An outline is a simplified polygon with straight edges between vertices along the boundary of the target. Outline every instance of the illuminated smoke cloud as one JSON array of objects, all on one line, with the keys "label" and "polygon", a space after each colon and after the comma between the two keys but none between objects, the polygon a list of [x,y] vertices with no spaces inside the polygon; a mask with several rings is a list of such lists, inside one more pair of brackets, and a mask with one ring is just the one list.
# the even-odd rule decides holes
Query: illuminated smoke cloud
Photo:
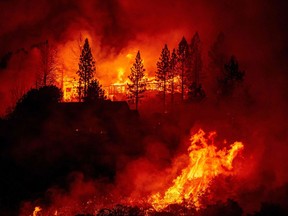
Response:
[{"label": "illuminated smoke cloud", "polygon": [[[237,2],[225,1],[193,1],[185,0],[164,2],[156,0],[137,1],[127,0],[119,1],[115,0],[99,1],[88,0],[84,2],[79,0],[68,1],[64,0],[56,1],[43,0],[39,1],[11,0],[13,1],[1,1],[0,5],[3,9],[0,18],[1,25],[0,34],[0,52],[1,62],[5,60],[5,56],[9,51],[14,53],[21,48],[29,51],[32,45],[47,40],[61,51],[70,52],[73,41],[74,45],[81,35],[90,38],[95,58],[98,63],[98,77],[105,85],[109,85],[117,80],[118,67],[126,67],[124,75],[127,76],[130,68],[129,61],[123,59],[128,54],[132,54],[133,59],[139,49],[142,53],[148,74],[153,75],[155,71],[155,64],[163,46],[166,42],[170,49],[176,47],[183,34],[189,40],[195,32],[199,32],[203,45],[204,60],[209,47],[220,31],[224,32],[229,48],[228,53],[236,55],[245,69],[250,69],[247,78],[259,97],[265,98],[269,94],[276,95],[280,84],[281,92],[284,92],[283,86],[287,86],[282,72],[285,68],[283,64],[287,55],[287,29],[284,22],[286,14],[284,10],[285,3],[272,3],[268,1],[242,1]],[[15,70],[12,77],[27,77],[35,68],[22,66],[22,70],[11,69],[8,59],[6,69],[1,68],[1,94],[6,102],[9,103],[9,89],[14,88],[10,76],[6,77],[7,71]],[[75,57],[72,53],[68,58],[62,59],[64,66],[72,67],[68,60]],[[77,60],[72,62],[74,66],[69,73],[74,75],[77,64]],[[271,85],[270,91],[263,90],[265,85]],[[10,104],[2,105],[2,112],[5,107]],[[257,78],[257,83],[253,82]],[[30,87],[32,83],[26,85]],[[271,80],[276,82],[267,82]]]}]

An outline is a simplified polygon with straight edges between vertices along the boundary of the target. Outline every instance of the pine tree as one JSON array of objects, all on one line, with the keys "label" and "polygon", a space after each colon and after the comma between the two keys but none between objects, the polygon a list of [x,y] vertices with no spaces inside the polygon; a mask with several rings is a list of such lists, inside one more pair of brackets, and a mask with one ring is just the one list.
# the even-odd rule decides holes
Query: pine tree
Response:
[{"label": "pine tree", "polygon": [[177,74],[177,63],[178,61],[176,51],[177,50],[173,49],[170,60],[170,69],[168,74],[168,78],[170,87],[171,99],[171,104],[173,107],[174,99],[175,85],[174,81]]},{"label": "pine tree", "polygon": [[223,65],[225,64],[226,55],[225,54],[225,38],[223,33],[219,33],[215,41],[210,48],[208,55],[210,60],[209,63],[209,69],[216,72],[216,75],[218,75],[222,74],[224,69]]},{"label": "pine tree", "polygon": [[95,79],[93,79],[90,83],[87,90],[87,98],[86,96],[85,101],[91,102],[92,101],[102,100],[106,99],[105,95],[105,91],[102,89],[102,85],[100,85],[99,81]]},{"label": "pine tree", "polygon": [[192,68],[192,83],[193,81],[196,85],[197,87],[200,83],[200,74],[202,71],[202,66],[201,49],[201,43],[200,38],[198,32],[196,32],[193,37],[191,41],[190,50],[191,50]]},{"label": "pine tree", "polygon": [[139,100],[143,95],[143,94],[146,90],[146,86],[147,82],[145,79],[145,73],[144,75],[145,69],[144,70],[143,60],[141,59],[140,52],[139,50],[136,56],[135,61],[132,67],[131,68],[131,72],[129,76],[128,77],[131,82],[131,84],[127,84],[129,95],[135,102],[136,106],[136,110],[138,110],[138,106]]},{"label": "pine tree", "polygon": [[221,76],[218,80],[219,86],[219,93],[223,96],[231,96],[237,83],[241,83],[243,80],[245,73],[244,71],[240,71],[239,68],[238,62],[234,56],[231,56],[231,57],[228,63],[224,65],[224,69],[222,77]]},{"label": "pine tree", "polygon": [[202,70],[202,66],[203,66],[202,62],[201,53],[201,43],[200,38],[198,32],[196,32],[193,37],[191,41],[190,47],[191,65],[190,64],[191,69],[187,79],[189,83],[188,84],[188,94],[189,100],[196,100],[194,99],[200,100],[204,98],[205,96],[204,89],[203,91],[202,86],[200,82],[200,77]]},{"label": "pine tree", "polygon": [[79,69],[77,72],[77,73],[79,77],[78,91],[79,95],[79,100],[81,100],[81,98],[86,98],[87,96],[87,91],[90,84],[94,76],[94,74],[96,70],[95,65],[95,61],[93,57],[89,43],[87,38],[86,37],[81,53],[79,63]]},{"label": "pine tree", "polygon": [[211,46],[209,52],[208,50],[209,62],[208,66],[209,70],[209,74],[208,79],[209,85],[211,89],[209,90],[213,93],[215,93],[220,90],[219,89],[219,83],[215,82],[216,79],[224,74],[224,66],[227,59],[228,59],[225,52],[225,38],[223,33],[219,33],[215,41]]},{"label": "pine tree", "polygon": [[182,101],[184,100],[186,84],[187,84],[187,75],[189,59],[189,46],[185,37],[183,37],[178,46],[177,54],[178,58],[179,68],[181,83],[181,97]]},{"label": "pine tree", "polygon": [[158,62],[157,63],[156,79],[158,82],[160,87],[163,91],[163,95],[164,111],[166,108],[166,99],[167,87],[168,77],[170,69],[170,52],[168,48],[167,44],[165,44],[164,48],[163,48]]}]

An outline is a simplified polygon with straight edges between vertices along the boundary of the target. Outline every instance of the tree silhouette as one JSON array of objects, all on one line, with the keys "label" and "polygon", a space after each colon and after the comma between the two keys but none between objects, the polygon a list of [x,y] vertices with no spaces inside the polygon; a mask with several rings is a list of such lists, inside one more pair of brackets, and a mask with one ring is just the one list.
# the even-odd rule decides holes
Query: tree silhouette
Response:
[{"label": "tree silhouette", "polygon": [[189,82],[188,87],[188,96],[189,100],[199,99],[203,99],[205,96],[204,89],[203,91],[202,86],[200,83],[200,79],[203,63],[202,65],[201,50],[201,43],[200,38],[198,32],[196,32],[193,37],[191,41],[190,47],[191,63],[191,71],[190,69],[191,74],[188,75],[187,80]]},{"label": "tree silhouette", "polygon": [[105,91],[102,89],[102,85],[100,85],[99,81],[95,79],[93,80],[92,80],[88,87],[87,92],[87,96],[84,100],[89,102],[93,101],[102,100],[106,99],[105,95]]},{"label": "tree silhouette", "polygon": [[186,39],[183,37],[178,46],[177,55],[178,57],[179,69],[181,81],[181,98],[183,102],[185,94],[185,89],[187,82],[187,74],[189,66],[189,46]]},{"label": "tree silhouette", "polygon": [[218,201],[217,203],[209,205],[207,205],[207,207],[202,209],[199,211],[199,215],[212,216],[239,216],[243,215],[243,211],[242,209],[237,202],[231,199],[228,199],[225,203]]},{"label": "tree silhouette", "polygon": [[194,82],[189,86],[188,91],[188,97],[189,101],[200,101],[206,97],[206,94],[204,90],[203,89],[201,84],[197,85],[196,82]]},{"label": "tree silhouette", "polygon": [[61,90],[57,87],[52,85],[50,86],[44,86],[38,89],[32,89],[30,90],[19,99],[13,111],[10,115],[10,117],[14,117],[15,118],[25,116],[33,116],[33,118],[42,114],[48,111],[50,105],[60,102],[62,98],[63,94]]},{"label": "tree silhouette", "polygon": [[201,43],[200,38],[198,32],[196,32],[193,37],[191,41],[190,50],[191,50],[192,66],[192,79],[193,81],[196,85],[197,87],[200,83],[200,75],[202,71],[202,66],[201,49]]},{"label": "tree silhouette", "polygon": [[177,74],[177,63],[178,61],[176,51],[177,50],[173,49],[170,60],[170,69],[168,74],[168,78],[170,87],[171,99],[171,104],[173,107],[174,99],[175,85],[174,80]]},{"label": "tree silhouette", "polygon": [[225,38],[223,33],[219,33],[217,37],[215,42],[213,43],[208,52],[209,60],[210,58],[209,65],[210,70],[215,71],[217,75],[218,75],[222,74],[224,69],[223,64],[224,66],[226,57],[224,49],[225,49],[224,44],[225,46]]},{"label": "tree silhouette", "polygon": [[219,33],[215,41],[211,46],[209,52],[208,50],[209,64],[208,62],[209,74],[210,72],[208,79],[209,85],[211,89],[209,90],[215,93],[219,92],[219,83],[215,82],[216,79],[217,81],[217,77],[223,76],[224,72],[224,66],[228,58],[227,57],[225,51],[225,38],[223,33]]},{"label": "tree silhouette", "polygon": [[163,48],[158,62],[157,63],[156,80],[158,81],[159,85],[163,92],[163,97],[164,111],[166,108],[166,98],[167,88],[167,84],[169,77],[168,77],[170,69],[170,52],[168,48],[167,44],[165,44],[164,48]]},{"label": "tree silhouette", "polygon": [[223,96],[231,96],[237,83],[238,84],[241,83],[243,80],[245,73],[244,71],[240,71],[239,68],[238,62],[235,56],[231,56],[231,57],[228,63],[224,65],[224,70],[222,75],[223,76],[218,79],[219,89],[219,94]]},{"label": "tree silhouette", "polygon": [[139,100],[142,96],[143,98],[143,94],[146,90],[146,86],[147,82],[144,78],[146,76],[144,75],[145,69],[144,70],[143,60],[142,60],[140,55],[140,51],[139,50],[136,56],[135,61],[132,67],[131,68],[131,72],[129,76],[128,77],[131,82],[131,84],[127,83],[129,93],[129,97],[131,97],[135,102],[136,106],[136,110],[138,110],[138,106]]},{"label": "tree silhouette", "polygon": [[40,52],[40,65],[38,73],[36,75],[35,87],[38,88],[45,86],[54,85],[56,81],[56,73],[59,68],[58,63],[57,54],[57,50],[49,45],[49,43],[47,39],[46,41],[35,44],[32,45],[32,48],[38,48]]},{"label": "tree silhouette", "polygon": [[79,96],[79,100],[81,100],[81,98],[86,98],[87,96],[87,91],[90,84],[94,76],[94,74],[96,70],[95,65],[95,61],[93,57],[89,43],[87,38],[86,37],[81,53],[79,63],[79,69],[77,72],[77,73],[79,77],[78,92]]}]

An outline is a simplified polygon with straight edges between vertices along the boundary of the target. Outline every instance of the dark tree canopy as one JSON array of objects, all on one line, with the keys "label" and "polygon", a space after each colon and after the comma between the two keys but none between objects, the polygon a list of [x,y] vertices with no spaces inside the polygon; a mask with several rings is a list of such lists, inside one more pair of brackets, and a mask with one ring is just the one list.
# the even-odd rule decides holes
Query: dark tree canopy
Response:
[{"label": "dark tree canopy", "polygon": [[77,73],[79,77],[79,87],[78,85],[79,97],[80,99],[83,98],[87,97],[87,91],[90,84],[94,76],[95,70],[96,72],[95,61],[92,54],[88,39],[86,37],[81,53],[79,63],[79,69],[77,72]]},{"label": "dark tree canopy", "polygon": [[188,97],[189,101],[200,101],[206,97],[206,94],[204,90],[203,89],[201,84],[197,85],[196,84],[194,81],[189,87],[188,90]]},{"label": "dark tree canopy", "polygon": [[231,56],[230,60],[226,65],[225,63],[224,69],[225,67],[224,74],[224,78],[225,80],[238,81],[243,81],[244,75],[245,74],[244,71],[240,71],[239,68],[238,62],[235,56]]},{"label": "dark tree canopy", "polygon": [[178,54],[179,61],[184,62],[186,61],[189,56],[189,45],[185,37],[183,35],[183,37],[179,43],[178,46],[177,54]]},{"label": "dark tree canopy", "polygon": [[145,69],[143,64],[143,60],[142,60],[140,55],[140,51],[139,50],[136,56],[135,61],[132,67],[131,68],[131,72],[129,76],[128,77],[131,82],[131,84],[127,84],[129,93],[129,97],[135,101],[136,106],[136,110],[138,110],[138,106],[139,100],[143,95],[143,94],[146,90],[146,86],[147,82],[145,78],[145,73],[144,75]]},{"label": "dark tree canopy", "polygon": [[186,84],[187,84],[187,74],[189,70],[190,53],[189,49],[189,45],[184,36],[178,45],[177,55],[178,61],[178,72],[180,76],[181,82],[181,96],[182,100],[184,100]]},{"label": "dark tree canopy", "polygon": [[200,38],[198,32],[196,32],[193,37],[191,41],[190,50],[191,48],[191,54],[192,66],[191,64],[192,70],[192,82],[196,83],[196,85],[197,87],[200,83],[200,75],[202,71],[202,65],[201,48],[201,43]]},{"label": "dark tree canopy", "polygon": [[158,81],[163,81],[163,82],[167,80],[167,76],[168,72],[170,69],[170,52],[168,48],[167,44],[165,44],[164,48],[163,48],[159,59],[157,63],[157,66],[156,77]]},{"label": "dark tree canopy", "polygon": [[200,80],[203,66],[201,54],[201,43],[199,34],[196,32],[193,37],[191,41],[190,47],[191,63],[191,69],[189,70],[189,74],[187,78],[188,84],[188,99],[191,101],[198,100],[196,101],[201,100],[206,96],[201,84]]},{"label": "dark tree canopy", "polygon": [[85,101],[90,101],[88,102],[93,101],[103,100],[107,97],[105,97],[105,92],[102,88],[102,84],[101,86],[98,80],[92,80],[88,87],[87,94],[87,98],[86,96]]},{"label": "dark tree canopy", "polygon": [[26,94],[22,96],[16,104],[14,111],[10,114],[11,116],[12,117],[16,117],[28,115],[33,115],[38,113],[44,110],[47,110],[50,105],[55,104],[61,101],[63,95],[61,90],[57,87],[52,85],[53,86],[45,86],[38,89],[33,89],[29,90]]},{"label": "dark tree canopy", "polygon": [[[225,42],[225,38],[223,33],[219,33],[216,38],[214,42],[210,47],[208,54],[209,59],[208,66],[209,75],[207,78],[209,83],[208,87],[213,94],[219,93],[219,77],[221,77],[224,73],[224,66],[227,60]],[[217,81],[218,78],[218,83]]]},{"label": "dark tree canopy", "polygon": [[238,62],[235,56],[231,56],[231,57],[228,63],[224,65],[224,68],[222,76],[218,79],[219,87],[218,93],[223,96],[228,96],[232,95],[236,85],[242,82],[244,78],[245,72],[240,70],[239,67]]},{"label": "dark tree canopy", "polygon": [[163,91],[163,95],[164,107],[165,110],[166,99],[167,87],[169,76],[169,71],[171,70],[170,65],[170,52],[166,43],[164,47],[162,50],[161,54],[157,63],[156,80],[158,81],[160,89]]},{"label": "dark tree canopy", "polygon": [[223,33],[219,33],[215,41],[210,48],[209,53],[208,51],[209,61],[209,67],[211,71],[215,71],[217,75],[222,74],[224,69],[223,66],[225,63],[226,56],[225,53],[225,38]]}]

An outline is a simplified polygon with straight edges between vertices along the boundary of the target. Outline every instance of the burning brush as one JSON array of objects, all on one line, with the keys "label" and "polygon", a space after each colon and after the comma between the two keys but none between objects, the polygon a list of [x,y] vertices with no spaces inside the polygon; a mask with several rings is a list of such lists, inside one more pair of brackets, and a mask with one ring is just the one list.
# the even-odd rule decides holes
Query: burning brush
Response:
[{"label": "burning brush", "polygon": [[[177,212],[175,215],[183,214],[178,212],[186,212],[184,215],[189,215],[198,210],[206,207],[201,202],[201,197],[204,196],[216,177],[221,175],[224,176],[231,176],[235,172],[233,169],[233,161],[241,150],[243,150],[244,146],[241,142],[235,142],[231,144],[229,149],[225,148],[219,150],[214,144],[214,139],[216,135],[216,132],[211,132],[207,134],[201,129],[190,138],[191,143],[187,150],[188,151],[187,162],[184,167],[180,157],[176,159],[172,169],[181,171],[178,176],[174,176],[172,182],[163,182],[164,188],[159,189],[159,191],[152,193],[145,204],[141,202],[133,201],[132,204],[135,207],[130,207],[132,202],[126,202],[129,204],[117,205],[112,208],[101,208],[94,202],[94,204],[93,210],[87,215],[155,215],[156,212]],[[53,215],[75,215],[75,212],[81,212],[81,209],[71,211],[67,211],[67,206],[62,209],[52,209]],[[38,206],[34,208],[33,216],[45,215],[50,215],[51,214],[51,209],[47,211],[50,213],[46,214],[44,209]],[[90,202],[90,208],[93,203],[93,202]],[[133,199],[127,199],[131,201]]]},{"label": "burning brush", "polygon": [[202,207],[199,198],[204,194],[215,177],[221,174],[228,175],[232,174],[233,170],[232,162],[237,155],[244,147],[241,142],[235,142],[231,145],[229,150],[226,149],[218,150],[214,143],[214,138],[217,132],[210,132],[207,139],[204,132],[201,128],[197,133],[190,138],[191,144],[188,149],[189,161],[187,167],[183,169],[180,175],[173,180],[173,185],[165,190],[163,193],[159,192],[154,194],[150,197],[149,201],[156,210],[160,210],[171,204],[180,204],[184,202],[189,205],[193,205],[197,208]]}]

